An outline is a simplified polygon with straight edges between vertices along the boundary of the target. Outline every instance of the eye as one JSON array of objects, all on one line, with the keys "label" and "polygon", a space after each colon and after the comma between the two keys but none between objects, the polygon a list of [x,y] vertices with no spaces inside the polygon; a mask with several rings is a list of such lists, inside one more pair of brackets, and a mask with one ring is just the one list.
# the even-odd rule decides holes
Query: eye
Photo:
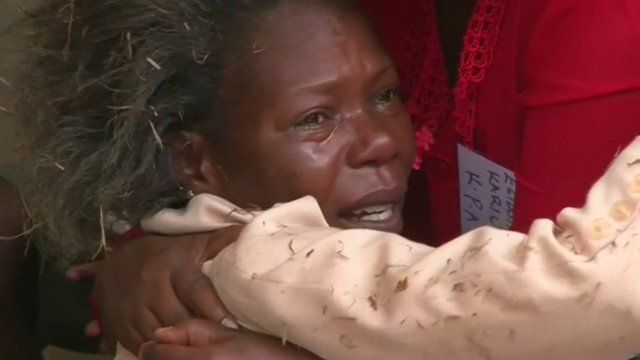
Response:
[{"label": "eye", "polygon": [[316,111],[308,114],[302,118],[302,119],[294,125],[295,128],[303,130],[315,130],[320,128],[331,119],[330,115],[328,113],[320,111]]},{"label": "eye", "polygon": [[399,91],[398,87],[392,87],[394,88],[389,88],[381,92],[376,96],[375,101],[376,105],[381,106],[387,106],[396,102],[400,100]]}]

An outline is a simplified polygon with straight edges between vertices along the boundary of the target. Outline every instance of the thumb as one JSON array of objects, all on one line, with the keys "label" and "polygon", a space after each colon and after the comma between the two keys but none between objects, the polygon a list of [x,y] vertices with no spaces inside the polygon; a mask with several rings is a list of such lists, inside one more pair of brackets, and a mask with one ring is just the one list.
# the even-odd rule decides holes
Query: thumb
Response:
[{"label": "thumb", "polygon": [[90,321],[85,327],[84,332],[86,337],[93,338],[100,336],[102,333],[99,325],[97,321],[95,320]]},{"label": "thumb", "polygon": [[75,266],[68,269],[65,274],[66,279],[71,282],[75,282],[92,279],[96,277],[97,271],[98,273],[99,262],[90,262],[92,263],[87,263]]},{"label": "thumb", "polygon": [[155,337],[158,343],[196,347],[203,347],[212,344],[218,338],[228,333],[227,329],[204,320],[196,319],[192,319],[173,327],[163,328],[156,330]]},{"label": "thumb", "polygon": [[240,234],[245,227],[242,225],[235,225],[212,232],[207,242],[202,259],[204,261],[209,260],[214,258],[223,250],[229,245],[236,241]]}]

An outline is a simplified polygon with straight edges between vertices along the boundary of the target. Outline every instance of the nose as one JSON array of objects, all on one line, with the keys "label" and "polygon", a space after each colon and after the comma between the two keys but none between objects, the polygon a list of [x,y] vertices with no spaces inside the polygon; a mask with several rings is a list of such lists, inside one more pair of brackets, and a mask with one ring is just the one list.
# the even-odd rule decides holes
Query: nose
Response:
[{"label": "nose", "polygon": [[350,122],[352,124],[354,133],[354,140],[350,148],[348,155],[348,160],[351,166],[355,167],[372,166],[381,166],[398,156],[399,149],[397,140],[393,134],[392,127],[383,117],[378,118],[364,112],[354,115]]}]

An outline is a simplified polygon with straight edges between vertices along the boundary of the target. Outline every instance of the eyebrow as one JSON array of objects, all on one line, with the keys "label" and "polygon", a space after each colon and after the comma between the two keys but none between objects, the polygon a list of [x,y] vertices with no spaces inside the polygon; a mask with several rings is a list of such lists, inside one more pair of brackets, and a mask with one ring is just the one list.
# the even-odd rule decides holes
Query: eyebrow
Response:
[{"label": "eyebrow", "polygon": [[376,81],[377,79],[390,71],[396,71],[396,67],[394,63],[393,62],[389,62],[389,64],[378,71],[373,78],[373,81]]},{"label": "eyebrow", "polygon": [[[320,80],[312,83],[300,86],[295,88],[294,93],[309,90],[317,90],[330,88],[339,81],[334,77],[333,78]],[[372,83],[378,80],[382,76],[391,71],[395,71],[395,65],[392,62],[378,70],[372,78],[370,82]]]}]

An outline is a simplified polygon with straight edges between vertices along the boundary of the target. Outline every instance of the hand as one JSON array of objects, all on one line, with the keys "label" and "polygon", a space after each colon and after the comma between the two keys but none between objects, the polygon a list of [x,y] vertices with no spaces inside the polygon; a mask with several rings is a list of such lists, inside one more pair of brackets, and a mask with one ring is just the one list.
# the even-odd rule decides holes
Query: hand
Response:
[{"label": "hand", "polygon": [[[90,281],[94,281],[97,277],[103,263],[103,259],[98,261],[92,262],[72,267],[68,269],[65,275],[66,279],[71,282]],[[112,354],[115,343],[112,332],[101,328],[97,320],[92,320],[85,326],[84,333],[86,337],[91,338],[101,337],[99,347],[100,351],[105,354]]]},{"label": "hand", "polygon": [[116,339],[128,350],[137,353],[141,344],[154,339],[154,331],[159,328],[174,325],[194,317],[200,317],[220,324],[224,319],[233,320],[232,316],[224,307],[210,281],[200,270],[203,262],[214,257],[229,244],[235,241],[242,227],[236,226],[212,233],[196,234],[170,237],[153,235],[141,237],[119,247],[108,253],[97,272],[94,293],[99,306],[102,326],[106,342],[103,350],[113,354],[115,343],[109,339]]},{"label": "hand", "polygon": [[143,345],[139,354],[139,360],[209,360],[222,359],[226,360],[255,359],[267,360],[272,359],[287,360],[292,359],[303,360],[320,359],[314,355],[304,350],[291,346],[283,346],[281,340],[267,336],[231,329],[202,320],[190,320],[174,327],[156,330],[156,341],[147,343]]}]

